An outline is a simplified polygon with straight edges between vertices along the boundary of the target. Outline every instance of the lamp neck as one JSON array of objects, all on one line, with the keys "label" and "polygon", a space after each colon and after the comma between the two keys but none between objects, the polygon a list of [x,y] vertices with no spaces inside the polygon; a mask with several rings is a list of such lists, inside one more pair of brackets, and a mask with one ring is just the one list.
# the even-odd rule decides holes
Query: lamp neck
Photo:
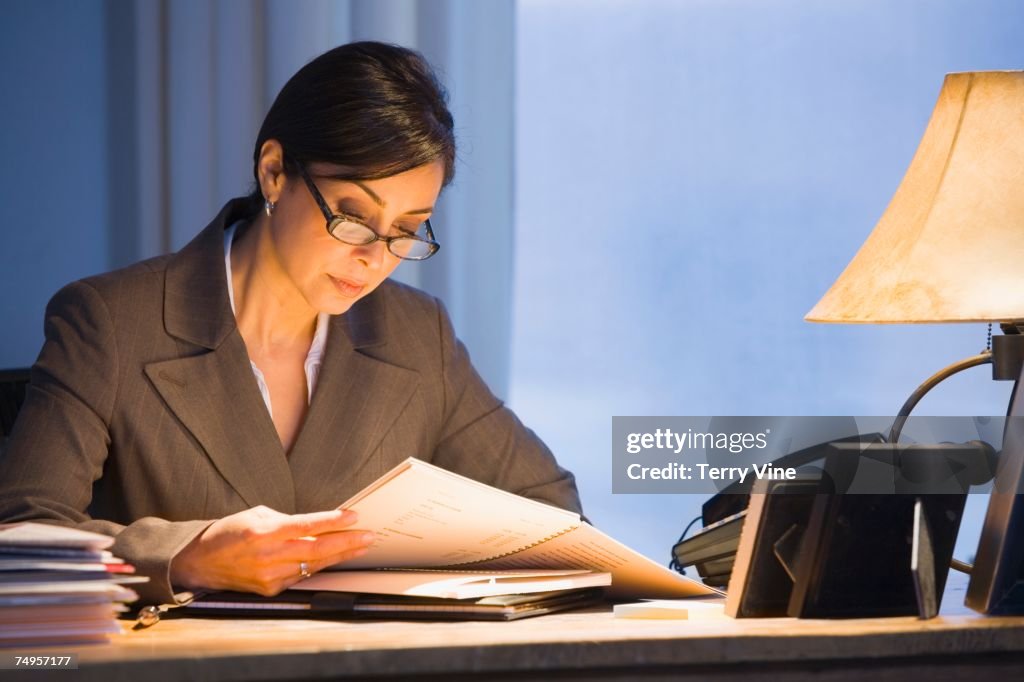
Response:
[{"label": "lamp neck", "polygon": [[992,379],[997,380],[1018,380],[1024,368],[1024,324],[1012,323],[1002,323],[1001,327],[1003,334],[992,338],[992,348],[983,352],[950,365],[930,377],[915,390],[901,408],[891,428],[889,439],[890,444],[898,442],[903,427],[913,409],[930,390],[947,378],[966,369],[984,364],[992,364]]}]

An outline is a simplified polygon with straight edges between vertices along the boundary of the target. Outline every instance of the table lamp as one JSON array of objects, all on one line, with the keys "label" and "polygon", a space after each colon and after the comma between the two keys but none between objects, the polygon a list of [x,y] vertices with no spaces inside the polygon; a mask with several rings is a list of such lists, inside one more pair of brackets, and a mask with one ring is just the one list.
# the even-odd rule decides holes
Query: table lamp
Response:
[{"label": "table lamp", "polygon": [[923,383],[900,412],[902,418],[932,386],[960,369],[992,362],[994,379],[1018,379],[1024,357],[1024,210],[1024,71],[948,73],[929,123],[912,162],[883,216],[848,266],[804,319],[814,322],[849,323],[918,323],[979,322],[1000,323],[1004,335],[994,339],[993,349],[950,366]]},{"label": "table lamp", "polygon": [[[908,398],[893,425],[888,441],[896,443],[905,420],[925,393],[948,376],[972,366],[991,363],[994,380],[1019,380],[1024,362],[1024,92],[1024,71],[948,73],[923,137],[907,171],[883,216],[851,262],[805,319],[814,322],[849,323],[924,323],[979,322],[998,323],[1003,331],[984,352],[948,366],[927,380]],[[1024,496],[1017,494],[1024,479],[1024,434],[1010,434],[1010,418],[968,593],[968,606],[986,612],[1022,611],[1024,602],[1024,537],[1017,537],[1024,522]],[[1024,414],[1024,397],[1011,401],[1009,415]],[[1014,395],[1024,389],[1024,382],[1018,382]]]}]

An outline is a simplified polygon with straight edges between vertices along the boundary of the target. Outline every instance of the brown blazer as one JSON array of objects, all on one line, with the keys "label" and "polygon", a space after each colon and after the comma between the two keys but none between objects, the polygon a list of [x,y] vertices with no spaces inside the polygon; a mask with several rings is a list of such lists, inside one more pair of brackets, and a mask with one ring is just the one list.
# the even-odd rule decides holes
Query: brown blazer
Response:
[{"label": "brown blazer", "polygon": [[579,512],[580,504],[572,475],[559,467],[546,446],[494,397],[476,373],[439,300],[389,280],[342,315],[332,317],[323,364],[303,428],[287,458],[262,399],[230,307],[225,279],[223,230],[242,216],[242,201],[234,200],[189,244],[179,252],[68,285],[54,296],[46,309],[44,346],[32,371],[31,384],[0,467],[0,521],[39,520],[71,525],[115,536],[114,550],[152,580],[138,591],[146,602],[170,602],[169,560],[213,520],[261,504],[288,514],[332,509],[403,459],[413,456],[510,491]]}]

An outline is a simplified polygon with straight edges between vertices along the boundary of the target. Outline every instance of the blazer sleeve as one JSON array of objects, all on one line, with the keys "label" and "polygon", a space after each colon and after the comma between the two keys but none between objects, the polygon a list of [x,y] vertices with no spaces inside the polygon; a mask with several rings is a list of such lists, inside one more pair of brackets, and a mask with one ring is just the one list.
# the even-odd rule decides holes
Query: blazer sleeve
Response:
[{"label": "blazer sleeve", "polygon": [[102,475],[111,445],[109,426],[117,405],[119,384],[117,335],[107,306],[97,290],[85,282],[76,282],[59,291],[47,306],[44,325],[45,343],[32,371],[30,384],[0,465],[0,522],[34,521],[69,526],[113,536],[116,540],[111,551],[135,566],[138,574],[149,576],[149,583],[132,586],[146,603],[174,602],[169,576],[170,560],[213,521],[191,521],[173,522],[153,517],[142,518],[126,525],[89,517],[93,485]]},{"label": "blazer sleeve", "polygon": [[437,301],[438,326],[440,332],[444,419],[439,441],[434,454],[434,464],[508,491],[578,513],[583,513],[573,474],[559,466],[553,454],[535,433],[523,425],[513,412],[494,396],[471,364],[466,348],[456,337],[443,303]]}]

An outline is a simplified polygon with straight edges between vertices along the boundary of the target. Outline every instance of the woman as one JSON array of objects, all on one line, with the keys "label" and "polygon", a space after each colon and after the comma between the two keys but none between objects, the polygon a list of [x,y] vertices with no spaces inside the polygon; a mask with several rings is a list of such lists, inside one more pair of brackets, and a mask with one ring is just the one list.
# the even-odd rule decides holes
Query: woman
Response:
[{"label": "woman", "polygon": [[68,285],[51,300],[46,313],[46,341],[32,373],[32,382],[0,469],[0,520],[46,520],[114,535],[114,550],[152,580],[139,591],[146,602],[171,602],[177,589],[214,588],[275,594],[308,574],[365,553],[374,539],[338,504],[410,455],[508,490],[579,512],[573,476],[559,467],[546,447],[491,394],[471,366],[439,300],[386,279],[403,259],[424,260],[439,248],[428,218],[454,169],[453,123],[440,85],[417,52],[366,41],[336,48],[308,63],[285,85],[265,119],[254,148],[255,191],[232,202],[182,251]]}]

